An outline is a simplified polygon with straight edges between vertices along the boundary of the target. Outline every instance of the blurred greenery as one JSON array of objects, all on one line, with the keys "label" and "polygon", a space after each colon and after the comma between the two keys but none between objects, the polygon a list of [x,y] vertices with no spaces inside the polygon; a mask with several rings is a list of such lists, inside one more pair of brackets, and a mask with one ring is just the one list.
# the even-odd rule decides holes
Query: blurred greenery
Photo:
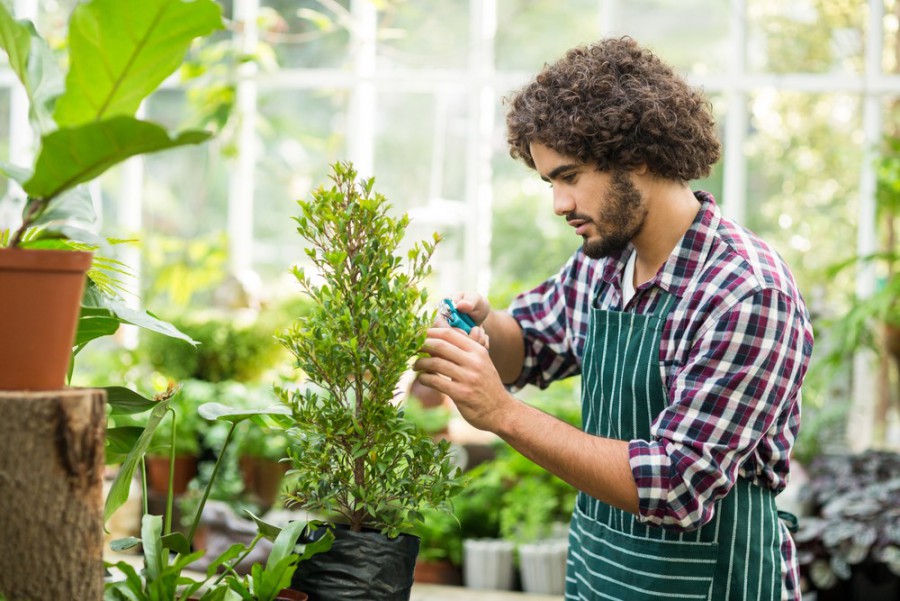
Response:
[{"label": "blurred greenery", "polygon": [[171,338],[153,334],[142,337],[139,352],[149,364],[168,377],[177,381],[192,379],[214,382],[231,380],[240,381],[253,381],[287,357],[275,340],[273,331],[260,326],[258,322],[241,323],[236,314],[224,314],[214,316],[183,317],[171,320],[176,326],[200,343],[196,347]]},{"label": "blurred greenery", "polygon": [[[493,202],[490,299],[496,308],[555,272],[580,242],[550,208],[550,193],[533,173],[508,157],[503,133],[505,108],[499,99],[569,47],[607,33],[632,35],[691,78],[726,76],[730,68],[730,5],[699,0],[637,0],[629,2],[498,0],[493,65],[471,65],[470,3],[464,1],[378,0],[376,72],[408,72],[403,85],[374,84],[373,169],[385,194],[403,211],[438,199],[463,200],[469,186],[466,163],[472,149],[466,140],[474,125],[468,68],[483,67],[496,76],[491,161]],[[253,60],[267,83],[258,89],[255,145],[258,159],[254,181],[253,264],[270,291],[287,292],[285,257],[299,256],[291,215],[297,198],[307,197],[314,182],[324,181],[331,163],[347,154],[355,125],[347,117],[355,97],[337,78],[282,86],[278,68],[287,82],[297,69],[319,69],[332,74],[350,68],[354,45],[348,16],[351,0],[263,0],[260,5],[258,46],[245,56],[232,41],[239,22],[194,48],[184,70],[185,82],[156,93],[146,101],[147,116],[176,126],[203,123],[220,130],[212,144],[145,159],[143,282],[151,290],[140,293],[149,305],[187,314],[210,305],[217,278],[227,278],[226,229],[234,151],[236,67]],[[841,406],[849,405],[851,371],[844,354],[839,364],[821,365],[826,357],[848,345],[838,323],[843,316],[862,314],[854,295],[856,264],[831,275],[828,268],[852,257],[856,247],[861,167],[869,149],[863,147],[861,95],[855,91],[797,91],[771,86],[748,89],[748,137],[743,149],[747,171],[747,226],[772,244],[791,266],[812,313],[816,329],[816,353],[804,393],[804,428],[799,446],[821,434],[835,440]],[[869,13],[864,0],[811,0],[799,4],[774,0],[747,0],[747,67],[750,74],[858,75],[863,72]],[[36,25],[58,48],[73,0],[40,1]],[[883,68],[897,73],[897,0],[885,0]],[[112,225],[120,221],[122,173],[114,170],[101,179],[104,220]],[[434,265],[454,275],[465,247],[462,229],[447,222],[447,241],[436,258],[447,257],[447,265]],[[82,362],[134,379],[139,370],[127,354],[111,352],[109,357],[83,357]],[[712,192],[725,208],[721,161],[709,179],[695,184]],[[896,91],[884,94],[884,124],[897,124]],[[724,125],[726,101],[714,84],[708,92],[718,120]],[[1,156],[7,155],[8,119],[0,119]],[[0,89],[0,116],[8,115],[9,93]],[[234,0],[221,0],[226,17],[234,18]],[[182,249],[165,249],[167,239],[186,240]]]}]

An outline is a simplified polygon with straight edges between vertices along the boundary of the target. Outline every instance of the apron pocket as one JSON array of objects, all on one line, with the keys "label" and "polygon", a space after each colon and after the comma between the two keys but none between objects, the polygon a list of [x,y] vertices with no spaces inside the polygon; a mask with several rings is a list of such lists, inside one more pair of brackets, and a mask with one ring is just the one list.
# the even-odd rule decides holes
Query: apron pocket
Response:
[{"label": "apron pocket", "polygon": [[691,599],[704,600],[709,598],[717,561],[717,544],[648,539],[634,536],[615,530],[593,520],[576,507],[572,527],[579,547],[571,552],[573,575],[579,593],[576,598],[614,599],[619,601],[665,599]]}]

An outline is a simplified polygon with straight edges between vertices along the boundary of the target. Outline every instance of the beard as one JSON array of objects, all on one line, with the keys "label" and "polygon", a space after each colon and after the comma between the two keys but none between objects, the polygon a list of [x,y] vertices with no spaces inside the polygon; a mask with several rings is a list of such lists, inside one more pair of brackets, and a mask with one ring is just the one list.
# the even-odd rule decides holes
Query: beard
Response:
[{"label": "beard", "polygon": [[648,210],[641,193],[634,185],[626,171],[616,169],[613,174],[610,190],[603,204],[603,213],[593,217],[574,215],[570,217],[590,221],[598,231],[595,237],[584,236],[583,251],[588,258],[599,259],[620,254],[627,248],[631,241],[641,230],[644,224]]}]

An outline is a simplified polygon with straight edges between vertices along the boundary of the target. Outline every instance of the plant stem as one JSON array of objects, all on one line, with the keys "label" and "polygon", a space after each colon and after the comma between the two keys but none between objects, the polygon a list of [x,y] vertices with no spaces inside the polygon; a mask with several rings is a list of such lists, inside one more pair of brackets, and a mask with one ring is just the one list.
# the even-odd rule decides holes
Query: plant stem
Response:
[{"label": "plant stem", "polygon": [[170,442],[169,465],[169,472],[167,496],[164,535],[171,534],[171,526],[173,507],[174,494],[173,490],[174,472],[175,450],[177,424],[176,413],[170,407],[169,410],[172,415],[172,429]]},{"label": "plant stem", "polygon": [[188,544],[192,545],[195,532],[199,524],[205,504],[211,491],[212,486],[227,448],[232,438],[238,422],[232,422],[231,427],[223,444],[222,448],[217,457],[212,474],[211,474],[196,512],[188,537]]},{"label": "plant stem", "polygon": [[141,459],[141,479],[142,495],[143,515],[149,515],[149,510],[147,488],[147,474],[145,458],[142,454]]},{"label": "plant stem", "polygon": [[238,575],[235,569],[253,550],[258,543],[264,536],[258,532],[250,544],[242,554],[233,561],[230,565],[222,564],[225,569],[214,582],[213,585],[219,584],[230,572],[236,576]]},{"label": "plant stem", "polygon": [[31,225],[44,211],[49,203],[49,199],[36,199],[29,197],[26,200],[26,212],[23,217],[23,221],[21,225],[15,232],[10,241],[9,247],[14,248],[19,246],[26,231]]}]

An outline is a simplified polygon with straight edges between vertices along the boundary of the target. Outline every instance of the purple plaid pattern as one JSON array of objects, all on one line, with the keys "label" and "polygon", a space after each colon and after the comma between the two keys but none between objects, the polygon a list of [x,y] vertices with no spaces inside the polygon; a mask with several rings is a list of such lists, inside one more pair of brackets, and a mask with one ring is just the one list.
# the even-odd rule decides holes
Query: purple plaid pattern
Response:
[{"label": "purple plaid pattern", "polygon": [[[660,345],[659,366],[670,404],[651,424],[652,440],[630,440],[631,466],[640,497],[640,522],[687,530],[706,524],[713,516],[713,503],[728,493],[737,476],[751,479],[755,484],[780,492],[787,485],[789,457],[800,423],[800,389],[813,346],[812,329],[807,310],[791,274],[775,251],[748,231],[722,217],[710,193],[695,192],[702,206],[693,224],[655,278],[641,285],[625,310],[643,314],[653,311],[663,289],[679,298],[665,323]],[[531,384],[544,388],[553,381],[580,373],[591,303],[604,310],[622,310],[621,276],[631,248],[619,256],[595,262],[578,250],[557,275],[515,299],[509,309],[522,328],[527,348],[522,374],[513,389]],[[786,600],[799,596],[793,543],[785,530],[782,548]]]}]

